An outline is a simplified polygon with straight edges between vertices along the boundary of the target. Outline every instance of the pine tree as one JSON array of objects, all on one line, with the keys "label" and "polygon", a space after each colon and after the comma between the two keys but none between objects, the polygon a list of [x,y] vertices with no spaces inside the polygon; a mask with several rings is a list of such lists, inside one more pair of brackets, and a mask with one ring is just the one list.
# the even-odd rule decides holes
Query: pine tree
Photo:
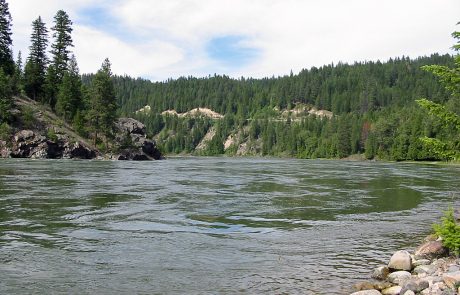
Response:
[{"label": "pine tree", "polygon": [[58,90],[56,106],[56,112],[66,120],[73,119],[77,111],[81,106],[82,102],[82,98],[81,87],[82,85],[78,67],[75,56],[73,54],[69,62],[69,70],[65,72],[61,83]]},{"label": "pine tree", "polygon": [[32,24],[31,44],[29,48],[30,52],[24,72],[24,85],[26,93],[28,96],[35,100],[43,100],[44,98],[45,83],[48,60],[46,53],[46,49],[48,44],[48,31],[45,24],[39,16]]},{"label": "pine tree", "polygon": [[15,65],[15,69],[14,74],[12,78],[12,81],[13,93],[17,95],[22,93],[24,89],[24,84],[23,86],[24,80],[24,71],[22,61],[22,54],[19,50],[17,59]]},{"label": "pine tree", "polygon": [[111,77],[112,76],[111,69],[111,65],[109,60],[105,59],[100,70],[96,74],[93,79],[91,87],[91,94],[90,109],[88,113],[88,120],[90,124],[91,131],[93,132],[94,145],[96,145],[98,138],[98,134],[102,133],[105,137],[105,145],[108,149],[108,138],[112,135],[115,121],[116,119],[116,112],[117,108],[116,99],[113,83]]},{"label": "pine tree", "polygon": [[71,28],[72,23],[67,13],[63,10],[59,10],[54,18],[55,27],[52,27],[53,33],[54,42],[51,46],[52,48],[51,52],[53,56],[53,65],[55,66],[57,75],[59,80],[63,79],[64,74],[68,67],[68,63],[70,59],[70,52],[69,47],[73,47],[72,39],[71,34],[73,29]]},{"label": "pine tree", "polygon": [[2,68],[0,68],[0,123],[7,122],[10,117],[10,111],[12,104],[12,93],[10,85],[10,81],[9,77],[5,74]]},{"label": "pine tree", "polygon": [[4,0],[0,0],[0,66],[3,70],[5,75],[12,75],[14,72],[14,62],[12,50],[11,25],[12,19],[11,15],[9,11],[8,3]]},{"label": "pine tree", "polygon": [[59,86],[61,83],[65,73],[68,69],[68,65],[70,60],[70,52],[69,47],[73,47],[71,34],[73,29],[71,28],[72,23],[67,13],[63,10],[59,10],[54,17],[54,26],[52,27],[54,42],[51,46],[52,47],[51,54],[53,55],[51,68],[48,72],[49,77],[47,77],[47,99],[53,109],[55,107],[56,99],[59,90]]}]

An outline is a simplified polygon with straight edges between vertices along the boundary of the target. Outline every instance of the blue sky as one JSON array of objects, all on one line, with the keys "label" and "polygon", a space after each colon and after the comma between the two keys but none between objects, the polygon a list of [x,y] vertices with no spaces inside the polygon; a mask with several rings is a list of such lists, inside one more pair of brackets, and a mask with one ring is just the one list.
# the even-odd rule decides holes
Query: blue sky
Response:
[{"label": "blue sky", "polygon": [[202,77],[216,73],[237,77],[262,77],[288,74],[291,70],[295,73],[302,69],[332,63],[384,59],[403,55],[412,57],[434,53],[452,53],[453,40],[450,35],[454,30],[460,30],[459,22],[460,1],[456,0],[321,0],[145,0],[39,0],[8,0],[13,19],[13,37],[15,53],[19,50],[27,57],[32,21],[40,15],[50,28],[56,10],[63,9],[69,14],[73,22],[74,50],[82,73],[97,71],[105,57],[111,59],[114,73],[159,80],[191,75]]}]

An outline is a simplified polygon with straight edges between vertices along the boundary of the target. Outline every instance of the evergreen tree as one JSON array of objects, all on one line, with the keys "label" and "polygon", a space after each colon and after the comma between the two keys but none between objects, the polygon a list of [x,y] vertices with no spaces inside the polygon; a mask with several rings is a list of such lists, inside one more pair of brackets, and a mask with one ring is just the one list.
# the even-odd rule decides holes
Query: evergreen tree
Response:
[{"label": "evergreen tree", "polygon": [[32,24],[31,44],[29,48],[30,52],[24,72],[24,87],[27,95],[35,100],[44,100],[45,83],[48,60],[46,53],[46,49],[48,44],[48,31],[45,24],[39,16]]},{"label": "evergreen tree", "polygon": [[102,133],[105,137],[105,145],[108,149],[108,139],[112,134],[116,117],[117,103],[113,83],[111,77],[112,76],[111,69],[111,65],[109,60],[105,59],[100,70],[95,75],[91,87],[91,95],[90,108],[88,114],[88,120],[90,124],[90,128],[93,133],[94,144],[97,145],[98,135]]},{"label": "evergreen tree", "polygon": [[10,81],[9,76],[7,76],[4,72],[2,68],[0,68],[0,123],[7,122],[10,116],[10,110],[12,106],[12,93],[13,95],[10,85]]},{"label": "evergreen tree", "polygon": [[9,11],[8,3],[4,0],[0,0],[0,66],[3,70],[5,75],[13,75],[14,71],[14,62],[12,50],[11,25],[12,19],[11,15]]},{"label": "evergreen tree", "polygon": [[82,105],[81,80],[76,60],[73,54],[69,62],[69,70],[64,73],[64,76],[60,85],[58,91],[56,106],[56,111],[58,115],[62,116],[64,120],[68,120],[73,119],[77,111]]},{"label": "evergreen tree", "polygon": [[12,78],[12,81],[13,93],[17,95],[18,94],[22,93],[24,89],[24,71],[22,61],[22,54],[19,50],[17,60],[15,64],[15,69],[14,74]]},{"label": "evergreen tree", "polygon": [[54,108],[56,101],[56,97],[59,90],[59,86],[61,83],[65,73],[68,69],[68,65],[70,60],[70,54],[71,52],[69,48],[73,46],[71,34],[72,32],[72,23],[67,13],[63,10],[59,10],[54,17],[54,26],[52,27],[54,42],[51,46],[52,62],[52,68],[48,72],[49,77],[47,77],[47,94],[48,100],[52,108]]}]

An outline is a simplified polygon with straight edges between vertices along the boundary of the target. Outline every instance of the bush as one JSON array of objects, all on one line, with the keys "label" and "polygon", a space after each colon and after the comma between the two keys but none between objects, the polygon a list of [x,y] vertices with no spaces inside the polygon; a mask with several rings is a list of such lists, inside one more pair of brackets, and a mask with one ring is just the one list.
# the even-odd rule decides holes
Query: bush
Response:
[{"label": "bush", "polygon": [[437,235],[441,237],[443,245],[458,256],[460,255],[460,225],[455,221],[454,211],[451,206],[445,213],[444,218],[443,216],[441,224],[434,224],[433,227]]},{"label": "bush", "polygon": [[1,124],[0,125],[0,140],[7,141],[7,143],[12,135],[12,128],[5,122]]},{"label": "bush", "polygon": [[47,136],[46,134],[47,139],[53,142],[57,142],[58,140],[58,138],[54,130],[54,128],[49,128],[47,131]]}]

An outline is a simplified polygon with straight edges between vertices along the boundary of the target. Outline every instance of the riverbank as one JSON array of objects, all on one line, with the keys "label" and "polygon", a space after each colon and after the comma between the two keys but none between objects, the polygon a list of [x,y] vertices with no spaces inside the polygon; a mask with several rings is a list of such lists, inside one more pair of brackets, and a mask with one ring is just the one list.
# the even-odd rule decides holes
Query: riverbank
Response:
[{"label": "riverbank", "polygon": [[455,295],[460,294],[460,258],[453,255],[449,255],[449,251],[443,246],[441,241],[433,236],[428,236],[418,248],[412,253],[408,251],[402,250],[395,252],[390,259],[387,265],[380,266],[373,270],[371,276],[371,280],[355,284],[354,289],[357,291],[350,295],[412,295],[416,294],[431,295]]}]

